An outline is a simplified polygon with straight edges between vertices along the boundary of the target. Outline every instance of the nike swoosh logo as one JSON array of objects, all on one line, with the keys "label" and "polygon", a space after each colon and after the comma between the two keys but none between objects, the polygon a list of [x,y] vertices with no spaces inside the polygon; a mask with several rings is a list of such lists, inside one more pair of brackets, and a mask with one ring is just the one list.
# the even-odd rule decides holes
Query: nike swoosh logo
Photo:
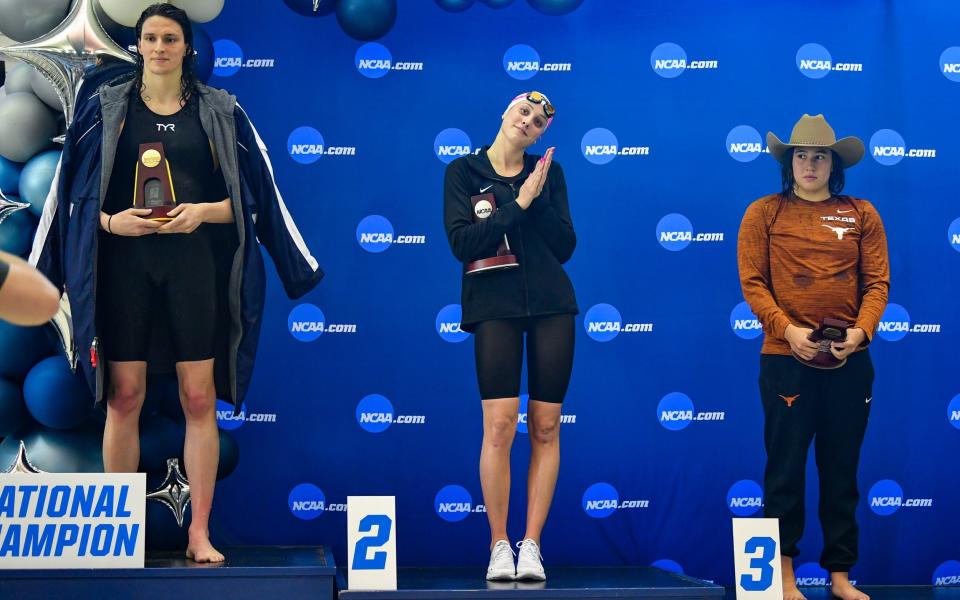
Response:
[{"label": "nike swoosh logo", "polygon": [[839,214],[845,214],[851,212],[853,212],[853,209],[847,210],[843,210],[837,209],[836,213],[837,212]]},{"label": "nike swoosh logo", "polygon": [[492,186],[492,184],[486,187],[487,188],[482,188],[480,191],[480,193],[483,193],[490,189]]},{"label": "nike swoosh logo", "polygon": [[867,399],[866,397],[865,403],[870,403],[872,399],[872,397],[868,397]]}]

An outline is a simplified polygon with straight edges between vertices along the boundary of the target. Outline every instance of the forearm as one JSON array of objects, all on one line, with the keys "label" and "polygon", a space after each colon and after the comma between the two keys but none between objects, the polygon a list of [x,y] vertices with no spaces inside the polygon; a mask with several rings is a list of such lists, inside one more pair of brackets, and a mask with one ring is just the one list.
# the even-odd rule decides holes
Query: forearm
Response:
[{"label": "forearm", "polygon": [[234,222],[234,218],[231,199],[226,197],[223,201],[208,203],[203,203],[199,205],[203,210],[203,221],[209,223],[218,223],[225,224]]},{"label": "forearm", "polygon": [[59,294],[56,288],[40,273],[20,258],[1,252],[0,257],[9,264],[9,271],[3,285],[0,289],[0,319],[6,320],[16,325],[27,326],[39,325],[47,321],[56,313],[59,303]]}]

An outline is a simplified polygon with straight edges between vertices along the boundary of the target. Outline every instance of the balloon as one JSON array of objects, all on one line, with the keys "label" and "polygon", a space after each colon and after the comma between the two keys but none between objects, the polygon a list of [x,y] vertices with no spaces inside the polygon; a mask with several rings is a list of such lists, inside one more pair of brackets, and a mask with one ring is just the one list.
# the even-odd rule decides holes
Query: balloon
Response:
[{"label": "balloon", "polygon": [[156,2],[156,0],[99,0],[100,7],[107,15],[110,19],[119,24],[128,27],[135,27],[143,11],[148,7]]},{"label": "balloon", "polygon": [[34,365],[42,359],[51,355],[54,351],[43,327],[19,327],[0,320],[0,376],[12,380],[20,381]]},{"label": "balloon", "polygon": [[530,5],[536,10],[544,14],[554,16],[563,15],[572,12],[582,4],[583,0],[527,0]]},{"label": "balloon", "polygon": [[231,474],[235,469],[239,462],[239,447],[236,441],[225,431],[219,429],[219,449],[220,447],[217,480],[222,480]]},{"label": "balloon", "polygon": [[179,526],[183,526],[185,511],[190,503],[191,495],[190,486],[181,469],[181,461],[175,458],[167,459],[167,472],[160,486],[148,492],[146,496],[147,500],[157,502],[166,506],[173,514]]},{"label": "balloon", "polygon": [[99,4],[96,4],[94,8],[96,17],[108,35],[113,40],[122,48],[132,52],[130,46],[136,46],[136,32],[135,27],[121,25],[109,17]]},{"label": "balloon", "polygon": [[215,57],[213,42],[205,30],[198,26],[193,26],[194,42],[194,48],[197,52],[196,57],[196,74],[198,79],[206,84],[213,72]]},{"label": "balloon", "polygon": [[63,107],[63,112],[67,125],[73,122],[74,102],[85,68],[95,64],[98,58],[112,58],[133,62],[133,57],[110,38],[96,17],[92,0],[75,0],[66,17],[52,31],[28,42],[0,48],[0,53],[34,66],[54,87]]},{"label": "balloon", "polygon": [[489,7],[495,9],[499,9],[504,8],[512,4],[513,0],[479,0],[483,3]]},{"label": "balloon", "polygon": [[0,156],[0,193],[9,195],[18,193],[19,188],[19,181],[23,165],[9,160]]},{"label": "balloon", "polygon": [[46,105],[31,93],[13,93],[0,100],[0,155],[15,162],[25,162],[33,156],[50,145],[50,139],[57,134],[57,123],[53,114]]},{"label": "balloon", "polygon": [[165,416],[155,414],[142,416],[140,423],[140,462],[139,471],[150,473],[165,473],[167,468],[167,459],[179,456],[182,452],[184,444],[184,427]]},{"label": "balloon", "polygon": [[6,196],[0,189],[0,224],[2,224],[5,219],[16,212],[30,207],[29,203],[20,202],[15,196]]},{"label": "balloon", "polygon": [[103,473],[102,448],[102,429],[89,421],[81,428],[65,431],[53,430],[37,425],[30,425],[16,434],[8,437],[0,445],[0,464],[4,470],[15,460],[21,439],[25,444],[29,461],[37,470],[58,473]]},{"label": "balloon", "polygon": [[[192,511],[188,505],[185,511],[183,527],[178,526],[175,517],[167,507],[157,502],[147,502],[145,524],[146,532],[145,543],[147,550],[168,551],[177,551],[182,552],[188,544],[188,533],[189,525],[192,520]],[[148,474],[148,482],[147,489],[154,489],[162,479],[151,478]]]},{"label": "balloon", "polygon": [[72,313],[68,295],[65,291],[61,293],[58,311],[49,322],[60,342],[60,348],[63,352],[71,371],[75,371],[78,357],[75,346],[75,342],[73,333]]},{"label": "balloon", "polygon": [[[0,379],[0,438],[12,435],[21,428],[27,415],[19,385],[4,379]],[[0,473],[8,465],[0,464]]]},{"label": "balloon", "polygon": [[381,37],[391,30],[396,20],[397,14],[397,7],[396,0],[339,0],[336,9],[336,16],[341,28],[352,38],[362,41],[370,41]]},{"label": "balloon", "polygon": [[0,225],[0,250],[19,256],[24,256],[29,252],[36,222],[35,218],[27,211],[19,211],[8,216]]},{"label": "balloon", "polygon": [[32,69],[29,65],[20,63],[15,65],[9,69],[6,75],[5,87],[8,94],[28,92],[32,93],[31,78],[31,73]]},{"label": "balloon", "polygon": [[53,356],[42,361],[31,369],[24,382],[24,398],[30,414],[41,424],[52,429],[71,429],[80,425],[90,417],[94,402],[81,372],[71,373],[68,363],[62,356]]},{"label": "balloon", "polygon": [[49,107],[58,113],[62,113],[63,105],[53,84],[34,69],[30,67],[30,77],[31,91]]},{"label": "balloon", "polygon": [[435,0],[440,7],[450,12],[461,12],[466,10],[472,6],[475,0]]},{"label": "balloon", "polygon": [[338,0],[284,0],[285,4],[294,11],[302,15],[314,17],[327,15],[334,11]]},{"label": "balloon", "polygon": [[52,150],[40,154],[32,158],[24,167],[21,174],[19,189],[21,201],[30,202],[30,211],[39,218],[42,214],[44,203],[52,185],[55,172],[61,154],[60,150]]},{"label": "balloon", "polygon": [[[146,397],[143,410],[149,414],[157,413],[180,425],[184,424],[184,417],[179,398],[179,384],[176,375],[168,375],[152,374],[148,377]],[[165,458],[170,458],[172,455]]]},{"label": "balloon", "polygon": [[0,0],[0,30],[10,38],[20,42],[31,40],[53,29],[65,17],[71,0]]},{"label": "balloon", "polygon": [[205,23],[210,21],[217,17],[222,11],[224,4],[224,0],[170,0],[170,3],[184,10],[192,22]]}]

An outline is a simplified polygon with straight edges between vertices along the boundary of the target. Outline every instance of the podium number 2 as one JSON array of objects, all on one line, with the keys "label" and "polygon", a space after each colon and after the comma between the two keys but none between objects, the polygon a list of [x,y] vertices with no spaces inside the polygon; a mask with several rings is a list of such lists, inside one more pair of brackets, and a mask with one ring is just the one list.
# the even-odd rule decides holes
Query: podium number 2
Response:
[{"label": "podium number 2", "polygon": [[744,551],[747,555],[761,550],[761,556],[751,558],[749,566],[750,569],[759,569],[759,577],[754,577],[749,574],[742,574],[739,585],[746,591],[762,591],[768,589],[772,584],[774,570],[772,562],[775,558],[776,544],[771,537],[753,537],[746,541]]},{"label": "podium number 2", "polygon": [[357,570],[380,570],[385,568],[387,552],[375,552],[372,557],[367,557],[368,549],[381,547],[389,540],[392,523],[391,519],[385,515],[369,515],[360,520],[359,533],[370,532],[374,526],[377,530],[376,534],[364,537],[357,541],[355,548],[352,569]]}]

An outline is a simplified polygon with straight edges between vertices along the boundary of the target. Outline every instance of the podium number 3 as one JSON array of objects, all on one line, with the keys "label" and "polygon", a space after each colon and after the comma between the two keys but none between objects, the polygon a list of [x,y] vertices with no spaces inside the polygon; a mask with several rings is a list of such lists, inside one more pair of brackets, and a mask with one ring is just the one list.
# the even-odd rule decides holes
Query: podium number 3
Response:
[{"label": "podium number 3", "polygon": [[392,523],[391,519],[385,515],[369,515],[360,520],[359,533],[370,532],[374,527],[378,528],[376,533],[362,538],[356,544],[352,566],[353,570],[381,570],[385,568],[387,556],[387,552],[375,552],[372,557],[367,557],[368,549],[381,547],[389,540]]},{"label": "podium number 3", "polygon": [[774,568],[772,562],[776,557],[776,543],[771,537],[753,537],[746,541],[744,551],[747,555],[761,551],[760,556],[751,558],[749,568],[759,570],[759,577],[754,577],[750,574],[742,574],[739,585],[746,591],[760,591],[767,590],[773,583]]}]

